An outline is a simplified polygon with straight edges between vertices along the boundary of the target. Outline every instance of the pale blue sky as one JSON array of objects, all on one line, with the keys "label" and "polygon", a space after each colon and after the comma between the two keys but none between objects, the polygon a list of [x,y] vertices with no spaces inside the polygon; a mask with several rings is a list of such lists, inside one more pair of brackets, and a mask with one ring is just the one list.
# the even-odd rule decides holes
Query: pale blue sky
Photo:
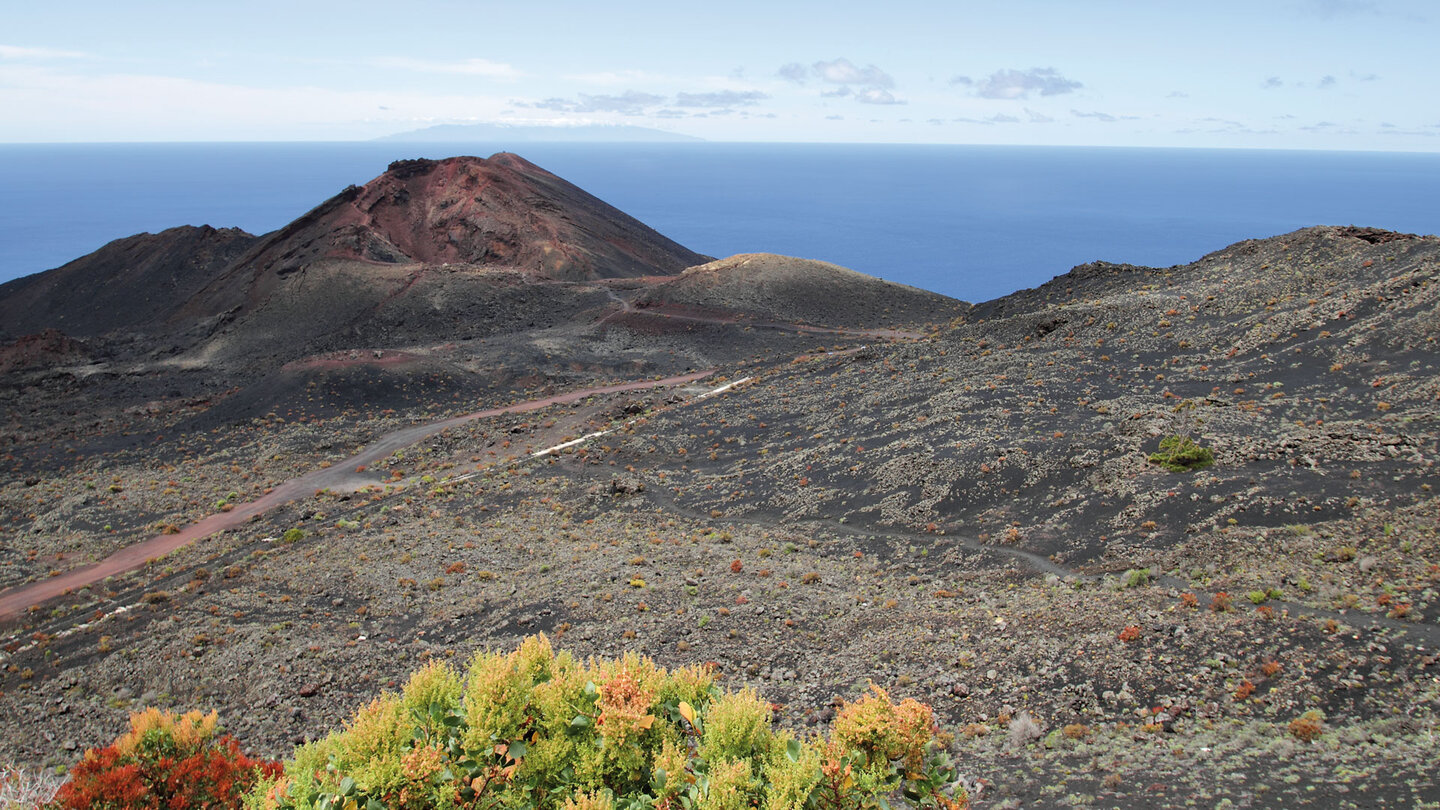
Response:
[{"label": "pale blue sky", "polygon": [[244,3],[78,0],[8,4],[0,35],[0,142],[365,139],[441,123],[621,123],[653,127],[714,140],[1052,144],[1440,151],[1438,8],[1432,0],[1014,0],[990,2],[683,2],[531,0],[525,3],[266,0]]}]

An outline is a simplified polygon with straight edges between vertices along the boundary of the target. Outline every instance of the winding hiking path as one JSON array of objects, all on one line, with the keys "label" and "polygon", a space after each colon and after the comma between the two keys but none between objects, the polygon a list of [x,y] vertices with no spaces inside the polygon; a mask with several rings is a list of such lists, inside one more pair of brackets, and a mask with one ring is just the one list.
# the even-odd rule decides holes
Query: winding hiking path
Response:
[{"label": "winding hiking path", "polygon": [[[275,508],[309,496],[322,489],[338,487],[349,482],[356,467],[372,463],[447,428],[478,419],[537,410],[553,405],[570,403],[592,396],[685,384],[713,375],[714,368],[670,377],[593,387],[494,408],[401,429],[381,437],[357,454],[330,467],[317,469],[281,484],[254,501],[235,505],[234,510],[214,514],[173,534],[156,536],[126,547],[93,564],[72,569],[51,578],[0,591],[0,621],[11,619],[36,605],[111,576],[135,570],[154,560],[200,539],[240,525]],[[665,311],[657,308],[638,308],[613,290],[605,288],[606,295],[620,306],[598,322],[603,323],[620,314],[642,315],[688,322],[728,325],[745,325],[799,333],[839,335],[899,340],[924,338],[923,333],[897,330],[840,328],[767,321],[748,321],[738,317],[721,317]]]},{"label": "winding hiking path", "polygon": [[256,500],[236,505],[232,511],[216,513],[173,534],[163,534],[128,546],[94,564],[69,570],[57,576],[0,592],[0,620],[14,618],[31,607],[95,582],[142,567],[148,562],[210,535],[241,525],[256,516],[288,503],[313,495],[316,491],[343,484],[357,466],[371,464],[419,441],[454,426],[483,418],[534,411],[558,404],[566,404],[594,396],[686,384],[713,375],[714,369],[663,378],[592,387],[471,413],[401,429],[385,435],[346,460],[287,481]]}]

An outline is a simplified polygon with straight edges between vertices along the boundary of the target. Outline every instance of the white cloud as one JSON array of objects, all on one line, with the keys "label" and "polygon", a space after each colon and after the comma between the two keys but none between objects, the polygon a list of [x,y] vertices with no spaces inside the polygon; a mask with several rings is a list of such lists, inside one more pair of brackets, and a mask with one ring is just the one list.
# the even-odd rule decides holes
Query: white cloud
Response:
[{"label": "white cloud", "polygon": [[843,57],[832,60],[815,62],[808,69],[799,63],[790,63],[778,68],[776,76],[802,85],[808,77],[814,77],[824,83],[839,86],[819,92],[822,98],[837,98],[850,97],[861,103],[877,105],[902,105],[908,103],[890,92],[895,85],[893,77],[873,64],[860,67]]},{"label": "white cloud", "polygon": [[766,93],[756,91],[720,90],[711,92],[690,93],[682,92],[676,95],[675,105],[679,107],[697,107],[718,108],[755,105],[760,101],[770,98]]},{"label": "white cloud", "polygon": [[1349,126],[1345,126],[1335,122],[1324,120],[1308,126],[1302,126],[1298,128],[1301,131],[1317,134],[1339,134],[1350,135],[1359,134],[1355,128]]},{"label": "white cloud", "polygon": [[951,79],[951,84],[977,86],[975,94],[983,98],[1009,100],[1026,98],[1033,92],[1043,96],[1067,94],[1083,87],[1082,83],[1066,78],[1053,68],[1033,68],[1025,71],[1007,69],[994,72],[982,82],[977,83],[968,77],[958,76]]},{"label": "white cloud", "polygon": [[1015,115],[999,113],[983,118],[956,118],[955,121],[965,123],[986,125],[1027,123],[1038,124],[1053,123],[1055,119],[1051,117],[1025,107],[1023,111],[1025,115],[1023,119]]},{"label": "white cloud", "polygon": [[813,71],[819,78],[828,83],[848,85],[859,85],[875,88],[890,88],[894,86],[893,78],[873,64],[860,68],[843,57],[827,62],[817,62],[812,65]]},{"label": "white cloud", "polygon": [[803,65],[799,63],[789,63],[780,67],[777,71],[778,76],[792,82],[799,83],[803,83],[808,74],[807,68]]},{"label": "white cloud", "polygon": [[0,59],[11,60],[31,60],[78,59],[89,58],[90,55],[82,52],[36,47],[25,47],[6,45],[0,45]]},{"label": "white cloud", "polygon": [[370,61],[372,65],[383,68],[429,73],[435,73],[480,76],[499,79],[513,79],[521,77],[522,73],[510,65],[481,58],[473,58],[451,61],[441,61],[417,59],[405,57],[380,57]]},{"label": "white cloud", "polygon": [[[607,113],[629,116],[651,115],[667,118],[708,116],[709,112],[687,112],[675,108],[712,110],[716,114],[729,114],[737,107],[753,106],[771,96],[760,91],[750,90],[721,89],[715,91],[693,92],[679,92],[673,97],[628,89],[620,94],[596,94],[578,93],[575,98],[551,97],[534,101],[517,101],[515,106],[533,109],[547,110],[565,114]],[[652,109],[666,105],[663,109]]]},{"label": "white cloud", "polygon": [[1131,115],[1115,115],[1099,111],[1083,111],[1072,109],[1070,112],[1072,116],[1080,118],[1088,118],[1108,123],[1111,123],[1123,120],[1139,120],[1139,116]]},{"label": "white cloud", "polygon": [[878,88],[871,88],[860,91],[856,95],[857,101],[867,104],[882,105],[898,105],[907,103],[902,100],[896,98],[892,93],[887,90]]},{"label": "white cloud", "polygon": [[595,95],[580,93],[577,100],[554,97],[535,102],[521,102],[516,105],[568,113],[615,113],[632,116],[645,114],[646,108],[666,103],[664,96],[632,90],[616,95]]}]

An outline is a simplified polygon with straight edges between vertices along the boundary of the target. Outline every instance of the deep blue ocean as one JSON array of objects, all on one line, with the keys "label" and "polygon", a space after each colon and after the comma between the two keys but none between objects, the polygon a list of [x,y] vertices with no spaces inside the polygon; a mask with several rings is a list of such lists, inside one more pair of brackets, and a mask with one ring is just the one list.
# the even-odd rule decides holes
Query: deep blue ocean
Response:
[{"label": "deep blue ocean", "polygon": [[693,250],[716,256],[762,251],[826,260],[881,277],[977,302],[1042,283],[1078,264],[1097,259],[1162,266],[1188,262],[1241,239],[1271,236],[1313,224],[1365,225],[1418,233],[1440,232],[1440,154],[973,146],[720,144],[580,144],[479,145],[344,143],[225,144],[0,145],[0,281],[55,267],[122,236],[184,224],[237,226],[256,234],[276,229],[352,183],[368,182],[395,159],[490,153],[509,148],[618,207]]}]

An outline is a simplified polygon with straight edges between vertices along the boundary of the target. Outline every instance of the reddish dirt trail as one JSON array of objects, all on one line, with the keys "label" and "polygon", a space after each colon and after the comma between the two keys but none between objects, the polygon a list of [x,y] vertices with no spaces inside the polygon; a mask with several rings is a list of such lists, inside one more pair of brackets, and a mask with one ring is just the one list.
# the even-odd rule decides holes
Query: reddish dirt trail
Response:
[{"label": "reddish dirt trail", "polygon": [[148,562],[205,537],[241,525],[253,517],[290,502],[307,497],[322,489],[344,483],[357,466],[370,464],[445,429],[481,418],[534,411],[553,405],[571,403],[593,395],[617,393],[683,384],[700,380],[714,373],[713,369],[653,380],[647,380],[588,388],[463,415],[399,430],[382,437],[354,456],[327,468],[318,469],[281,484],[259,499],[238,505],[231,511],[214,514],[173,534],[157,536],[126,547],[95,564],[74,569],[51,578],[0,592],[0,619],[12,618],[35,606],[75,589],[142,567]]}]

